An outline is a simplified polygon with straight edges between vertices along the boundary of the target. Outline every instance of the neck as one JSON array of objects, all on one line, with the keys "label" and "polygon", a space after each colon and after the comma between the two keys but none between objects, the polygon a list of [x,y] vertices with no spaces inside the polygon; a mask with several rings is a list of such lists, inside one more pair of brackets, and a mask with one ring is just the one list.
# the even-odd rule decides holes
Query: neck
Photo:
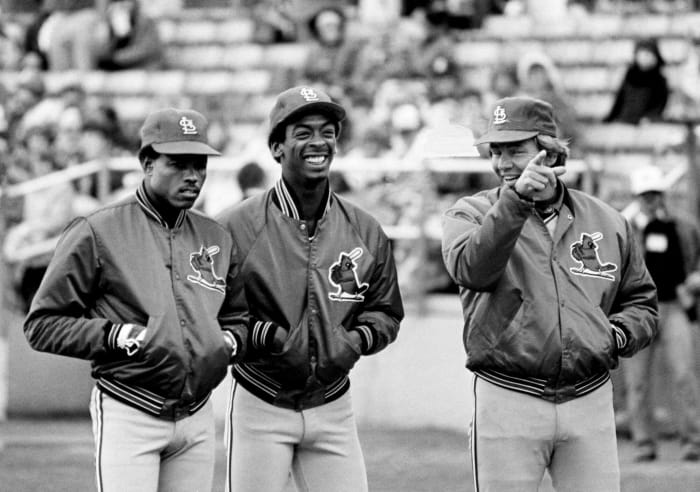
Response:
[{"label": "neck", "polygon": [[306,186],[295,183],[291,183],[286,180],[284,180],[290,192],[302,219],[307,220],[317,219],[321,216],[326,203],[328,184],[328,180]]},{"label": "neck", "polygon": [[158,198],[153,192],[148,184],[144,188],[146,196],[149,201],[170,228],[174,227],[181,210],[172,206],[163,200]]}]

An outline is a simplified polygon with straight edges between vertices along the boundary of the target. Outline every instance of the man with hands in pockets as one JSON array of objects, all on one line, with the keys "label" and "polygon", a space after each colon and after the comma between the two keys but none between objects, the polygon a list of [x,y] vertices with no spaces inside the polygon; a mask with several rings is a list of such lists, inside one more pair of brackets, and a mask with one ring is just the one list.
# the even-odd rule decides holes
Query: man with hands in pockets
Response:
[{"label": "man with hands in pockets", "polygon": [[486,133],[476,143],[489,143],[493,170],[502,180],[502,185],[461,199],[444,214],[442,250],[446,268],[459,287],[464,317],[463,340],[467,355],[467,366],[473,373],[474,412],[470,432],[475,490],[537,491],[545,470],[549,470],[555,490],[580,491],[619,491],[619,474],[610,370],[617,366],[619,356],[629,357],[650,343],[656,332],[657,294],[631,227],[622,215],[601,201],[581,191],[570,189],[560,180],[568,154],[568,143],[558,138],[552,106],[542,100],[514,96],[497,101]]},{"label": "man with hands in pockets", "polygon": [[197,111],[168,108],[151,113],[142,125],[139,157],[145,176],[135,194],[84,217],[76,218],[65,230],[25,320],[24,331],[31,346],[37,350],[89,360],[96,383],[90,404],[96,448],[97,490],[106,492],[209,491],[212,487],[215,459],[215,428],[210,394],[224,377],[229,363],[244,354],[247,337],[247,307],[238,279],[237,250],[229,234],[215,221],[191,210],[205,181],[208,155],[219,155],[207,142],[207,121]]}]

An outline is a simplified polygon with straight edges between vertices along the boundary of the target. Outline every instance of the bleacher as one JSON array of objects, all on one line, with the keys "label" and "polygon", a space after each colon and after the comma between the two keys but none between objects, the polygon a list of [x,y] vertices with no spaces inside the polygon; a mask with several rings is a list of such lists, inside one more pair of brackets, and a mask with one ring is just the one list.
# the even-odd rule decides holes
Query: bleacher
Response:
[{"label": "bleacher", "polygon": [[[563,84],[584,127],[583,144],[587,151],[599,156],[637,155],[648,158],[663,149],[682,149],[687,128],[678,123],[661,123],[644,127],[609,126],[599,123],[611,106],[615,91],[632,56],[634,41],[640,37],[657,36],[660,40],[660,49],[668,64],[669,81],[673,87],[674,73],[686,57],[689,37],[700,38],[700,12],[686,13],[671,15],[630,15],[594,14],[568,17],[557,22],[541,25],[526,16],[494,16],[487,18],[482,29],[464,32],[456,48],[456,58],[471,85],[481,90],[488,87],[491,69],[496,63],[516,60],[524,53],[535,50],[545,52],[560,70]],[[126,71],[112,73],[94,72],[81,75],[79,79],[89,93],[102,96],[115,104],[123,121],[139,122],[158,103],[185,97],[195,102],[198,106],[217,107],[232,115],[236,124],[254,125],[265,120],[276,93],[294,82],[296,72],[302,65],[307,49],[303,43],[263,45],[254,43],[254,21],[241,15],[241,10],[217,9],[185,9],[158,18],[160,32],[167,47],[167,70],[158,72]],[[49,91],[55,91],[77,76],[71,73],[47,73],[46,82]],[[18,78],[17,73],[2,73],[0,79],[11,88]]]}]

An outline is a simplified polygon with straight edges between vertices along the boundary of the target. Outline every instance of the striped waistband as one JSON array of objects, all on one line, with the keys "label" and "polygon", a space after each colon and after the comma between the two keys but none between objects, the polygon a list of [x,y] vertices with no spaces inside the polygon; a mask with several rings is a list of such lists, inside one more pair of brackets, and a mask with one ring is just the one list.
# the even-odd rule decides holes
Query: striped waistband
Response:
[{"label": "striped waistband", "polygon": [[576,398],[581,397],[603,386],[610,378],[610,373],[606,371],[586,379],[574,384],[571,390],[564,394],[557,394],[557,390],[547,385],[547,380],[539,378],[527,377],[520,377],[507,374],[497,371],[484,369],[482,370],[473,370],[474,374],[495,385],[503,388],[541,398],[549,401],[560,402]]},{"label": "striped waistband", "polygon": [[281,387],[282,385],[252,365],[239,363],[232,366],[232,374],[242,386],[259,398],[273,405],[297,410],[301,410],[321,405],[335,400],[344,394],[350,387],[350,382],[347,374],[331,384],[311,393],[298,396],[292,396],[290,390]]},{"label": "striped waistband", "polygon": [[212,393],[207,394],[204,398],[189,404],[183,405],[174,400],[165,398],[154,393],[139,387],[128,385],[112,379],[101,378],[97,380],[96,384],[100,389],[114,398],[124,403],[147,413],[155,417],[171,420],[177,420],[186,417],[195,413],[204,406]]}]

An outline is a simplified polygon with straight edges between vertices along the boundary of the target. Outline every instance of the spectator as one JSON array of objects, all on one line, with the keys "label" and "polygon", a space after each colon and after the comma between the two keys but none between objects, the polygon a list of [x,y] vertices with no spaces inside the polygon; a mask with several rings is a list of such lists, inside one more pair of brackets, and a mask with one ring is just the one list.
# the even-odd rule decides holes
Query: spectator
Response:
[{"label": "spectator", "polygon": [[108,71],[137,68],[144,69],[161,69],[164,65],[164,50],[155,21],[143,13],[139,0],[111,0],[107,8],[106,17],[106,24],[107,36],[103,47],[98,56],[97,68]]},{"label": "spectator", "polygon": [[41,70],[47,70],[49,66],[48,56],[49,44],[49,34],[55,21],[57,20],[59,16],[52,16],[51,2],[46,0],[37,0],[33,17],[25,31],[24,38],[24,50],[27,55],[34,55],[38,57]]},{"label": "spectator", "polygon": [[50,34],[48,54],[49,69],[54,71],[77,70],[92,70],[96,67],[97,57],[96,49],[98,28],[100,20],[100,12],[104,11],[105,0],[50,0],[52,11],[52,26]]},{"label": "spectator", "polygon": [[243,6],[249,9],[255,24],[254,42],[264,44],[292,42],[298,40],[298,29],[295,18],[290,11],[290,2],[286,1],[264,0],[242,0]]},{"label": "spectator", "polygon": [[637,41],[634,48],[634,58],[626,71],[623,79],[617,90],[613,104],[609,113],[605,118],[604,122],[617,122],[638,125],[640,122],[660,120],[669,97],[670,91],[666,77],[663,72],[665,62],[659,50],[657,41],[652,38]]},{"label": "spectator", "polygon": [[311,83],[320,83],[329,86],[338,84],[342,85],[349,76],[360,46],[359,41],[347,38],[347,20],[346,15],[342,9],[335,7],[324,7],[314,14],[308,23],[311,41],[302,74],[305,79]]},{"label": "spectator", "polygon": [[256,161],[251,161],[242,166],[237,173],[237,182],[242,195],[242,201],[263,191],[267,188],[267,176],[263,168]]},{"label": "spectator", "polygon": [[700,387],[694,373],[694,330],[692,325],[697,321],[697,300],[688,294],[688,280],[700,275],[700,231],[695,221],[670,211],[665,202],[666,187],[663,173],[656,167],[637,169],[632,175],[632,190],[636,197],[635,206],[627,209],[636,211],[629,214],[629,219],[640,238],[648,269],[657,287],[659,306],[659,336],[649,347],[643,350],[635,357],[624,361],[623,365],[627,394],[627,408],[633,440],[636,448],[634,461],[651,461],[657,459],[657,439],[653,426],[652,382],[657,368],[655,354],[661,350],[671,374],[672,394],[678,403],[681,419],[679,430],[682,445],[681,460],[700,461]]},{"label": "spectator", "polygon": [[575,111],[568,95],[565,91],[561,79],[560,72],[548,56],[538,50],[527,53],[520,58],[516,66],[519,85],[521,94],[543,100],[551,104],[554,110],[557,126],[560,132],[559,137],[568,140],[570,149],[573,155],[579,150],[577,146],[580,130]]},{"label": "spectator", "polygon": [[[9,229],[3,246],[4,256],[14,268],[15,285],[26,310],[42,278],[53,249],[51,245],[36,250],[36,254],[26,256],[27,251],[36,249],[40,244],[57,237],[63,228],[76,214],[78,205],[81,212],[88,212],[96,207],[97,203],[94,199],[86,198],[78,201],[78,194],[70,182],[58,182],[24,196],[21,222]],[[26,171],[25,180],[41,177],[56,170],[51,156],[51,129],[44,127],[32,127],[20,141],[21,147],[14,153],[19,167]]]}]

